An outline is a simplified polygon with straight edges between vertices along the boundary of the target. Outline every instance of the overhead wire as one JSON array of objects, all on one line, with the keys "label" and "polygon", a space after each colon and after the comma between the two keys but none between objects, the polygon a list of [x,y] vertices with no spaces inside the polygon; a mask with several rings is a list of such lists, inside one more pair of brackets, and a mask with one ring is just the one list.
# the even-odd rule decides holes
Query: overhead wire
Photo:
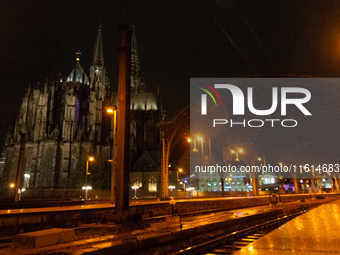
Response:
[{"label": "overhead wire", "polygon": [[[259,37],[254,30],[245,17],[243,17],[244,20],[247,25],[248,29],[250,30],[252,34],[256,39],[259,44],[264,52],[266,56],[267,57],[274,68],[276,71],[278,75],[279,71],[277,67],[263,44]],[[215,1],[218,5],[218,0],[216,0]],[[221,10],[226,14],[224,9]],[[244,53],[243,55],[239,50],[240,54],[242,54],[244,57]]]},{"label": "overhead wire", "polygon": [[[250,63],[246,57],[242,52],[240,49],[232,39],[227,32],[220,23],[217,19],[215,15],[210,11],[209,14],[210,16],[222,31],[223,33],[234,47],[240,55],[247,65],[251,72],[255,71],[254,70]],[[206,10],[201,4],[198,0],[197,2],[198,4],[206,13]]]},{"label": "overhead wire", "polygon": [[272,59],[268,52],[265,48],[261,41],[253,29],[250,25],[247,19],[245,17],[245,21],[248,27],[258,42],[262,48],[267,57],[270,61],[273,66],[277,72],[278,74],[279,72],[279,70]]}]

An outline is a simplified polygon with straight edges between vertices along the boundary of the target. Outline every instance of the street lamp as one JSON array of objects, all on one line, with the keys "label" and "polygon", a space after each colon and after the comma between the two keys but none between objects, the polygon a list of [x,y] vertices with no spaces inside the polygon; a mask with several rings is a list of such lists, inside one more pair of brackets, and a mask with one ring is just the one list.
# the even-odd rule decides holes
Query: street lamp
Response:
[{"label": "street lamp", "polygon": [[[266,161],[264,157],[263,161],[263,163],[264,161],[263,166],[266,166]],[[258,161],[262,161],[262,158],[260,157],[257,158]],[[283,163],[278,163],[281,164]]]},{"label": "street lamp", "polygon": [[133,188],[132,189],[136,190],[135,191],[135,194],[134,199],[138,199],[136,195],[136,192],[138,188],[139,190],[139,186],[135,185],[131,187]]},{"label": "street lamp", "polygon": [[201,143],[202,159],[203,164],[204,162],[204,158],[203,145],[203,138],[202,137],[198,137],[197,140],[199,140]]},{"label": "street lamp", "polygon": [[83,186],[82,189],[85,190],[85,200],[87,200],[87,196],[88,190],[91,190],[92,188],[93,187],[89,186],[85,185],[87,186]]},{"label": "street lamp", "polygon": [[177,183],[176,181],[177,185],[179,181],[180,183],[181,178],[180,180],[181,175],[180,177],[179,173],[182,173],[183,169],[181,168],[179,168],[177,172]]},{"label": "street lamp", "polygon": [[[196,141],[194,138],[193,142],[194,140],[194,145],[193,152],[196,152],[197,154],[198,151],[196,147]],[[193,139],[189,138],[186,140],[190,143],[192,140]]]},{"label": "street lamp", "polygon": [[25,189],[26,188],[21,188],[23,189],[18,189],[18,193],[20,195],[18,197],[18,201],[21,201],[21,195],[23,191],[24,193]]},{"label": "street lamp", "polygon": [[87,183],[87,176],[91,174],[91,173],[88,172],[88,162],[90,161],[94,161],[94,158],[93,157],[89,157],[86,164],[86,180],[85,187],[83,187],[83,190],[85,190],[85,200],[87,200],[87,196],[89,188],[90,189],[92,189],[92,187],[88,186]]},{"label": "street lamp", "polygon": [[[236,158],[235,161],[240,161],[239,157],[239,153],[243,153],[244,152],[243,149],[239,149],[237,150],[231,150],[232,155],[233,154],[236,154]],[[232,162],[232,159],[231,160]]]},{"label": "street lamp", "polygon": [[113,108],[108,108],[106,113],[113,114],[113,138],[112,155],[111,173],[111,202],[113,205],[114,201],[114,186],[115,182],[114,178],[116,162],[115,161],[115,146],[116,128],[116,123],[117,107]]}]

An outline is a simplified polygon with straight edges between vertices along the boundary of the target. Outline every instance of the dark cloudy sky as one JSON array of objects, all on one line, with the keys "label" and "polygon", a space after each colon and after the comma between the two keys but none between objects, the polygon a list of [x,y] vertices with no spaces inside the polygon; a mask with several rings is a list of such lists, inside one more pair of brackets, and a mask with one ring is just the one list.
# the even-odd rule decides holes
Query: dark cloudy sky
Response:
[{"label": "dark cloudy sky", "polygon": [[301,75],[305,76],[340,77],[340,1],[330,0],[186,0],[126,0],[122,1],[110,0],[77,1],[69,0],[14,1],[0,0],[0,142],[3,141],[6,123],[13,120],[18,113],[25,87],[30,83],[34,84],[56,76],[59,71],[66,75],[70,73],[75,63],[75,51],[82,51],[81,64],[85,70],[89,69],[98,26],[102,24],[105,64],[113,87],[117,89],[117,55],[118,29],[121,24],[136,25],[137,41],[141,66],[146,78],[146,88],[151,90],[159,85],[163,99],[163,104],[169,120],[189,103],[189,77],[235,77],[247,75],[269,76]]}]

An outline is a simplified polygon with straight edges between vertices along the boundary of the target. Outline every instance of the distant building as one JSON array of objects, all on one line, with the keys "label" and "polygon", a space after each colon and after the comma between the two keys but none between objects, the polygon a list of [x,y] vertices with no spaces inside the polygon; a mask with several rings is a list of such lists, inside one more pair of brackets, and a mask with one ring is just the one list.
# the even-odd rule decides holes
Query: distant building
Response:
[{"label": "distant building", "polygon": [[[112,90],[104,64],[104,60],[101,28],[99,27],[98,34],[94,49],[92,63],[88,75],[81,66],[78,52],[75,67],[68,76],[59,75],[57,80],[48,80],[43,84],[38,84],[34,87],[28,86],[22,102],[19,115],[16,120],[15,126],[7,135],[4,150],[5,163],[3,168],[1,185],[6,187],[10,183],[15,181],[20,147],[20,134],[26,134],[26,141],[21,185],[25,187],[48,188],[66,188],[68,179],[72,174],[80,160],[87,161],[82,155],[93,153],[100,156],[95,161],[101,161],[108,175],[110,175],[111,164],[106,162],[112,156],[112,137],[113,117],[106,113],[106,107],[115,106],[117,101],[117,93]],[[132,30],[131,89],[131,167],[135,164],[144,151],[159,152],[160,148],[160,133],[156,125],[160,120],[161,111],[159,91],[145,92],[145,86],[144,77],[140,70],[136,39],[135,29],[133,26]],[[118,91],[116,83],[113,90]]]}]

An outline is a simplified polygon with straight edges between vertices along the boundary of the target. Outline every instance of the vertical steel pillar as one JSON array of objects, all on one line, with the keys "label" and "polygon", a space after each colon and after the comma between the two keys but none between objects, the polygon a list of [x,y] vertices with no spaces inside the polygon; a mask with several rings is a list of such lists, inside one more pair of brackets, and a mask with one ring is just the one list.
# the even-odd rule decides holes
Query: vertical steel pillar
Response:
[{"label": "vertical steel pillar", "polygon": [[321,178],[319,178],[317,179],[318,183],[319,193],[322,193],[322,182]]},{"label": "vertical steel pillar", "polygon": [[299,194],[299,187],[298,180],[295,176],[293,179],[295,190],[295,194]]},{"label": "vertical steel pillar", "polygon": [[[253,196],[258,196],[259,194],[258,182],[258,178],[254,177],[252,177],[252,182],[253,192]],[[254,174],[253,176],[255,176]]]},{"label": "vertical steel pillar", "polygon": [[315,192],[315,182],[314,184],[315,180],[316,179],[311,179],[311,183],[312,187],[311,186],[312,192],[312,193]]},{"label": "vertical steel pillar", "polygon": [[169,166],[168,159],[168,149],[169,151],[168,145],[169,145],[167,140],[165,136],[165,132],[163,129],[162,134],[162,173],[161,177],[162,183],[162,197],[163,199],[167,199],[169,197],[169,193],[168,186],[169,181],[168,164]]},{"label": "vertical steel pillar", "polygon": [[131,32],[126,25],[120,28],[119,51],[119,62],[118,85],[118,106],[119,110],[117,118],[117,133],[119,134],[117,138],[117,156],[116,179],[117,179],[116,186],[115,207],[117,215],[121,215],[125,212],[129,210],[129,164],[130,166],[129,158],[130,120],[130,101],[131,79]]},{"label": "vertical steel pillar", "polygon": [[335,174],[334,175],[334,184],[337,192],[338,191],[339,191],[338,181]]},{"label": "vertical steel pillar", "polygon": [[116,119],[117,109],[115,109],[113,115],[113,122],[114,120],[113,127],[113,142],[112,155],[111,172],[111,203],[113,204],[115,200],[115,180],[114,175],[115,177],[116,161],[115,149],[116,137]]}]

